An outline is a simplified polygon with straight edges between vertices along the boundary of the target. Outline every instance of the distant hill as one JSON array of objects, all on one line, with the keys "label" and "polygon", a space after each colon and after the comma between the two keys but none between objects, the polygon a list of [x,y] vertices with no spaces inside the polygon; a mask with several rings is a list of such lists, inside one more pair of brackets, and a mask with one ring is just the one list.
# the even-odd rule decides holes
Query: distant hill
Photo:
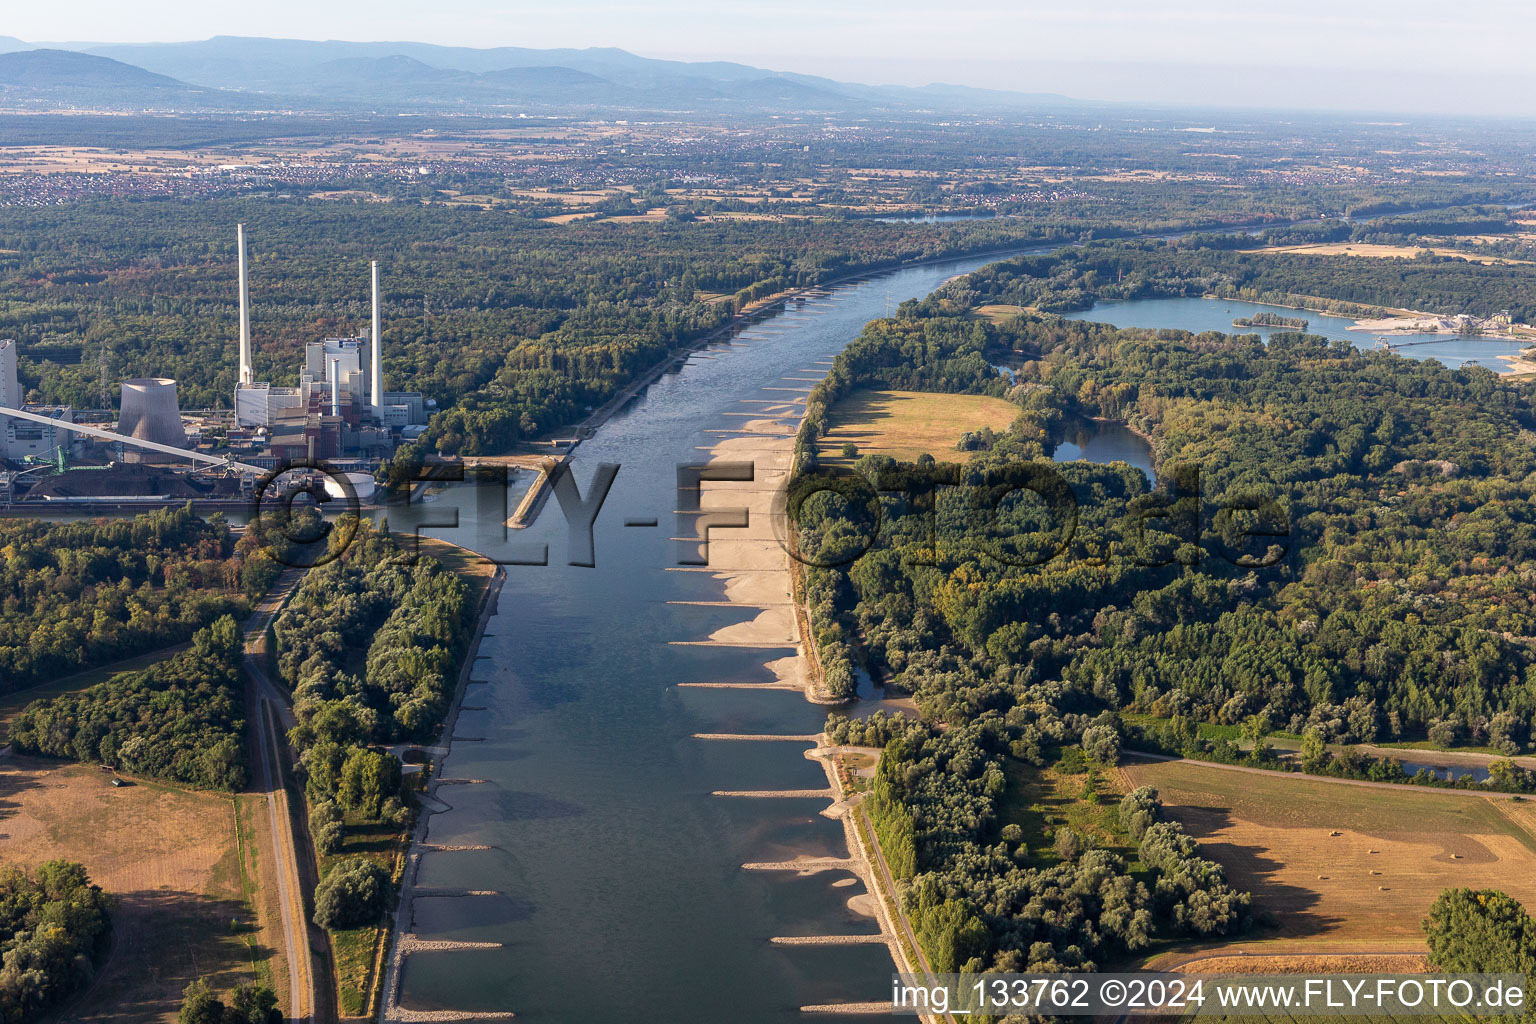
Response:
[{"label": "distant hill", "polygon": [[851,84],[816,76],[776,72],[732,62],[690,62],[645,58],[617,48],[555,49],[453,47],[411,42],[316,41],[218,36],[204,41],[156,44],[67,44],[80,50],[32,49],[23,41],[0,36],[0,84],[7,98],[130,106],[171,102],[217,110],[278,105],[317,110],[492,110],[507,109],[778,113],[866,113],[935,109],[953,112],[978,112],[1061,106],[1074,102],[1063,97],[1025,95],[953,86],[898,87]]},{"label": "distant hill", "polygon": [[[853,84],[817,76],[781,73],[734,62],[690,62],[647,58],[612,47],[536,49],[517,47],[471,48],[412,42],[319,41],[218,36],[195,42],[90,46],[88,51],[206,87],[294,96],[338,96],[381,103],[428,100],[443,104],[542,104],[669,109],[860,112],[882,109],[1009,110],[1074,104],[1067,97],[974,89],[961,86],[896,87]],[[429,72],[464,72],[471,78]]]},{"label": "distant hill", "polygon": [[0,85],[24,86],[46,89],[63,87],[191,90],[195,88],[172,78],[115,60],[71,51],[47,49],[32,49],[0,53]]}]

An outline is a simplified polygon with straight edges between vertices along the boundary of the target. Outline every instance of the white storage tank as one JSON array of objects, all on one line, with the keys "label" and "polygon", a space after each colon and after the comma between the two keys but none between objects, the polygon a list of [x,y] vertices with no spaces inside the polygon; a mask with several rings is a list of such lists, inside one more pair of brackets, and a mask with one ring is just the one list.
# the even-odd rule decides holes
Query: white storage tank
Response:
[{"label": "white storage tank", "polygon": [[[348,472],[339,474],[350,483],[354,495],[359,502],[372,501],[375,489],[375,481],[372,474],[364,472]],[[339,480],[332,476],[326,475],[324,485],[327,495],[334,500],[349,501],[349,495]]]}]

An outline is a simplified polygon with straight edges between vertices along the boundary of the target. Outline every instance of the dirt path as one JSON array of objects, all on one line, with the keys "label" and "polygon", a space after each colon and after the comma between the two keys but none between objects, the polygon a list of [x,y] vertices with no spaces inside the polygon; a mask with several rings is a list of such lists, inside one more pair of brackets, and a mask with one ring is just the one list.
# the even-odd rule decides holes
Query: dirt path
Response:
[{"label": "dirt path", "polygon": [[289,985],[287,1009],[290,1020],[308,1022],[317,1009],[315,983],[296,842],[292,829],[287,790],[282,783],[280,741],[270,723],[273,716],[291,715],[281,694],[265,673],[262,642],[266,629],[303,577],[303,570],[288,569],[281,577],[246,622],[244,672],[246,680],[246,707],[248,717],[254,720],[253,781],[257,791],[265,795],[272,841],[270,848],[277,881]]}]

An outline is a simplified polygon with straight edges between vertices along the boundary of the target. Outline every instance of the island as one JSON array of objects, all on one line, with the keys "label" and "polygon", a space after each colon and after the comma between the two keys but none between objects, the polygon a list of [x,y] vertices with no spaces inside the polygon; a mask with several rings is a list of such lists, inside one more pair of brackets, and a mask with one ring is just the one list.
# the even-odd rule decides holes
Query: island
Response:
[{"label": "island", "polygon": [[1266,327],[1283,328],[1304,331],[1308,328],[1309,322],[1305,319],[1285,316],[1280,314],[1265,311],[1257,313],[1250,317],[1240,317],[1233,320],[1233,327]]}]

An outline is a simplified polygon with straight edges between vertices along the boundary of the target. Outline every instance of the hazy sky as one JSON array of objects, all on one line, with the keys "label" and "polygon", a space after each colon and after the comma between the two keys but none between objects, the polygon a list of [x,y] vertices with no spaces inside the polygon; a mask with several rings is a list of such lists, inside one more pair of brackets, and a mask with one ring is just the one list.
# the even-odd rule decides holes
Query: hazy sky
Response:
[{"label": "hazy sky", "polygon": [[1260,5],[1249,0],[1101,0],[1068,4],[1030,0],[669,0],[629,3],[578,0],[544,3],[490,3],[473,0],[262,0],[239,4],[186,0],[80,0],[47,5],[5,0],[0,32],[29,40],[178,41],[224,34],[320,39],[409,40],[471,46],[618,46],[646,56],[730,60],[869,83],[923,84],[940,81],[1104,99],[1135,100],[1536,114],[1532,72],[1519,53],[1536,28],[1536,6],[1513,0],[1288,0]]}]

